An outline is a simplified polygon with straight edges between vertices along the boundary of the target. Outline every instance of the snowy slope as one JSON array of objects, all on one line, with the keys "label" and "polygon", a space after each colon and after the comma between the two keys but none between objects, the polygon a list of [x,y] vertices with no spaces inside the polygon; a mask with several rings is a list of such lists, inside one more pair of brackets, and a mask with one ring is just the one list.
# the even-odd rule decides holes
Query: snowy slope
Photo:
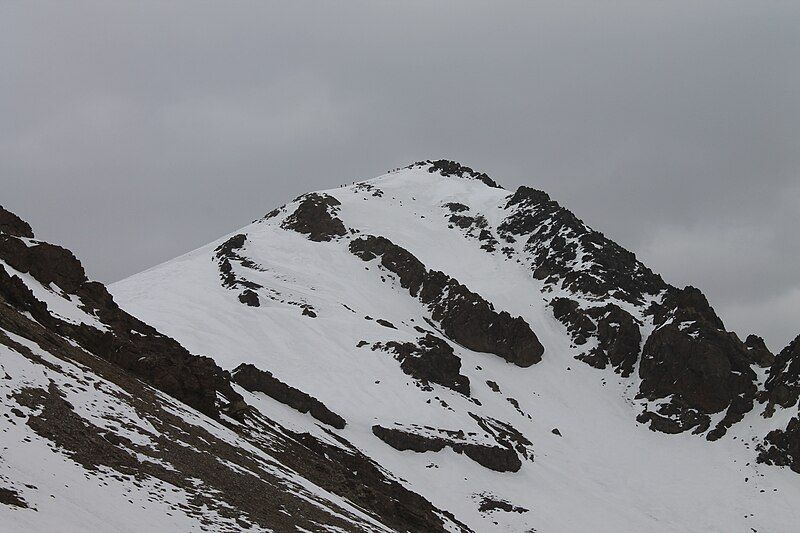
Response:
[{"label": "snowy slope", "polygon": [[269,531],[388,531],[436,529],[462,532],[463,526],[414,493],[407,491],[373,462],[325,428],[279,402],[237,387],[212,361],[190,354],[182,346],[119,309],[101,284],[89,281],[77,259],[67,250],[34,239],[30,226],[0,207],[0,532]]},{"label": "snowy slope", "polygon": [[[612,303],[632,317],[642,335],[635,356],[654,330],[669,326],[672,319],[660,322],[646,310],[662,303],[672,289],[634,260],[628,273],[609,272],[617,263],[594,255],[591,242],[580,239],[577,253],[556,264],[564,268],[540,275],[535,271],[573,237],[568,228],[546,236],[554,220],[542,221],[536,230],[548,240],[542,242],[502,229],[525,204],[511,205],[512,193],[471,171],[453,171],[426,163],[395,171],[369,181],[301,197],[238,231],[190,253],[110,286],[110,291],[124,309],[172,337],[194,353],[208,354],[227,371],[247,362],[315,398],[346,420],[346,427],[331,431],[354,445],[410,488],[476,531],[664,531],[794,531],[800,520],[800,479],[793,471],[756,463],[757,446],[769,430],[784,427],[796,409],[781,409],[769,420],[756,405],[715,442],[686,431],[669,436],[635,420],[644,411],[656,412],[675,398],[637,397],[641,384],[638,358],[630,373],[594,368],[575,358],[603,341],[593,337],[579,344],[553,312],[553,299],[566,296],[584,306]],[[494,312],[522,318],[544,348],[540,363],[511,364],[498,354],[466,348],[418,295],[378,257],[366,260],[350,250],[354,242],[369,236],[382,236],[417,258],[428,272],[439,270],[491,304]],[[387,342],[419,344],[424,331],[446,342],[460,360],[459,374],[469,378],[469,395],[408,374]],[[400,451],[377,436],[374,425],[434,438],[443,435],[452,442],[438,451]],[[468,444],[514,448],[522,467],[497,471],[455,449]],[[639,286],[591,289],[594,278],[608,280],[617,275],[643,281]],[[313,418],[284,409],[290,429],[319,428]],[[492,420],[505,423],[521,436],[511,440],[486,426]],[[725,410],[706,415],[712,429],[722,420]],[[767,371],[754,367],[760,391]],[[680,331],[692,327],[692,322],[679,323]],[[596,246],[601,252],[611,246],[602,242]]]}]

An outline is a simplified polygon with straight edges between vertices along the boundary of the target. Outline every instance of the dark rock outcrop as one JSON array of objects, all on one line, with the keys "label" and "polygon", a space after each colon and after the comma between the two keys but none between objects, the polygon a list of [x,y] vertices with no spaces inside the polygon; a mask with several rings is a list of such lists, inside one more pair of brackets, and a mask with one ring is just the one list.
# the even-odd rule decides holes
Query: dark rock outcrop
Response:
[{"label": "dark rock outcrop", "polygon": [[47,243],[38,243],[28,246],[13,235],[0,233],[0,258],[17,271],[29,274],[45,287],[55,284],[64,292],[78,297],[85,312],[96,317],[106,327],[106,331],[83,324],[76,325],[51,314],[44,303],[40,302],[18,277],[9,273],[0,265],[0,296],[16,308],[30,312],[34,319],[55,332],[76,342],[87,351],[128,371],[166,393],[210,416],[218,418],[220,408],[218,397],[227,398],[222,410],[231,410],[243,400],[231,387],[224,372],[210,358],[192,355],[174,340],[158,333],[152,328],[120,309],[102,284],[89,281],[80,262],[69,250]]},{"label": "dark rock outcrop", "polygon": [[240,253],[247,239],[246,234],[237,234],[227,240],[215,249],[215,256],[219,269],[221,282],[224,287],[234,290],[244,289],[239,295],[238,299],[243,304],[255,307],[261,306],[256,290],[263,288],[260,284],[251,281],[234,273],[233,268],[234,262],[242,267],[254,270],[259,270],[258,265]]},{"label": "dark rock outcrop", "polygon": [[528,509],[514,505],[509,502],[491,497],[484,496],[479,506],[479,511],[484,512],[491,512],[498,511],[522,513],[528,512]]},{"label": "dark rock outcrop", "polygon": [[565,288],[597,298],[612,296],[633,303],[643,303],[645,295],[655,295],[667,287],[662,279],[638,261],[635,255],[586,225],[570,211],[562,207],[544,192],[523,186],[511,195],[505,207],[512,212],[497,228],[500,235],[510,242],[521,236],[527,239],[525,250],[532,255],[533,276],[553,287]]},{"label": "dark rock outcrop", "polygon": [[523,458],[530,461],[534,461],[534,455],[531,441],[510,424],[490,417],[483,417],[470,412],[469,414],[471,418],[476,421],[480,428],[490,435],[500,444],[505,447],[515,450]]},{"label": "dark rock outcrop", "polygon": [[455,161],[442,159],[433,161],[431,160],[417,162],[406,168],[413,168],[418,167],[427,168],[429,173],[437,173],[446,177],[451,176],[455,176],[468,179],[475,179],[482,182],[490,187],[497,188],[502,188],[485,173],[480,173]]},{"label": "dark rock outcrop", "polygon": [[379,425],[372,426],[373,434],[392,447],[401,451],[411,450],[419,453],[429,451],[438,452],[448,446],[458,453],[462,453],[483,467],[500,472],[517,472],[521,467],[521,462],[515,451],[508,447],[489,445],[463,441],[463,432],[451,432],[440,430],[441,435],[425,435],[395,428],[386,428]]},{"label": "dark rock outcrop", "polygon": [[764,441],[759,447],[758,462],[778,466],[788,466],[795,472],[800,474],[800,418],[794,416],[788,423],[785,429],[774,430],[768,433]]},{"label": "dark rock outcrop", "polygon": [[610,365],[625,378],[631,374],[638,359],[642,340],[638,321],[629,313],[613,303],[581,310],[577,302],[568,298],[560,297],[552,300],[550,304],[557,319],[565,324],[576,345],[584,345],[590,336],[597,338],[597,346],[577,356],[577,358],[596,368],[603,369]]},{"label": "dark rock outcrop", "polygon": [[773,364],[770,369],[768,377],[765,383],[765,399],[767,403],[766,415],[771,416],[776,405],[786,408],[793,407],[800,397],[800,336],[798,336],[776,356]]},{"label": "dark rock outcrop", "polygon": [[335,216],[338,211],[337,206],[341,205],[337,199],[329,195],[320,193],[309,193],[299,198],[300,202],[295,212],[288,216],[281,225],[282,228],[296,231],[308,235],[308,239],[316,242],[329,241],[338,236],[344,236],[347,232],[343,222]]},{"label": "dark rock outcrop", "polygon": [[397,275],[401,285],[430,309],[432,319],[440,323],[443,331],[449,338],[473,351],[492,353],[519,366],[527,367],[541,360],[544,349],[528,324],[520,317],[512,318],[510,314],[504,311],[497,313],[491,304],[456,280],[439,271],[428,270],[414,255],[383,237],[368,236],[353,240],[350,244],[350,252],[367,262],[379,257],[381,266]]},{"label": "dark rock outcrop", "polygon": [[256,293],[250,289],[245,289],[239,296],[238,298],[240,302],[249,306],[254,307],[260,307],[260,301]]},{"label": "dark rock outcrop", "polygon": [[470,394],[469,378],[460,374],[461,364],[460,358],[454,354],[452,347],[444,340],[430,334],[418,339],[417,343],[389,341],[385,345],[377,344],[372,349],[383,349],[393,352],[396,359],[400,361],[403,372],[425,383],[435,383],[451,389],[467,396]]},{"label": "dark rock outcrop", "polygon": [[0,504],[21,508],[27,508],[29,507],[26,501],[21,497],[17,491],[8,488],[0,487]]},{"label": "dark rock outcrop", "polygon": [[725,331],[722,322],[699,290],[692,286],[682,290],[672,289],[661,305],[652,310],[657,327],[645,343],[639,369],[641,380],[640,395],[651,400],[672,396],[672,414],[693,420],[701,416],[727,410],[725,417],[707,437],[712,441],[722,436],[730,425],[740,420],[752,407],[757,390],[755,383],[756,377],[747,348],[735,334]]},{"label": "dark rock outcrop", "polygon": [[775,356],[767,347],[762,337],[752,334],[746,338],[745,343],[752,362],[763,368],[770,368],[775,361]]},{"label": "dark rock outcrop", "polygon": [[261,392],[274,399],[302,413],[309,413],[313,417],[321,422],[337,429],[343,429],[347,423],[343,418],[326,407],[322,402],[302,391],[284,383],[273,376],[271,372],[261,370],[251,364],[241,364],[232,373],[232,380],[245,389],[252,392]]},{"label": "dark rock outcrop", "polygon": [[30,225],[15,214],[7,210],[0,206],[0,232],[9,234],[16,237],[33,238],[34,236]]}]

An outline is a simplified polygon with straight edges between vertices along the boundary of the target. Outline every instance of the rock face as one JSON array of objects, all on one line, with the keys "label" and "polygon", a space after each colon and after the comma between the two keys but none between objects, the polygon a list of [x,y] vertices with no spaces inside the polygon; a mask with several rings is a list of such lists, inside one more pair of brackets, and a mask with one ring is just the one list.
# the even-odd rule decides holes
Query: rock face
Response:
[{"label": "rock face", "polygon": [[[711,441],[722,436],[730,425],[738,421],[752,408],[757,389],[755,384],[756,374],[752,369],[748,349],[735,334],[725,331],[722,322],[710,306],[702,293],[693,286],[680,290],[673,290],[654,312],[656,328],[644,345],[639,372],[642,381],[639,394],[651,400],[672,396],[671,402],[662,408],[659,414],[668,417],[679,417],[682,430],[695,426],[703,427],[708,419],[706,415],[727,410],[725,417],[708,436]],[[659,415],[649,414],[651,421]],[[662,427],[657,424],[653,429]]]},{"label": "rock face", "polygon": [[343,236],[347,233],[343,222],[335,216],[340,202],[335,198],[326,194],[316,193],[311,193],[301,197],[297,209],[283,222],[283,228],[292,230],[308,235],[308,239],[316,242],[329,241],[338,236]]},{"label": "rock face", "polygon": [[445,341],[429,333],[418,339],[417,343],[392,341],[382,344],[373,345],[373,349],[382,349],[392,352],[401,363],[401,368],[403,372],[419,380],[424,384],[435,383],[451,389],[467,396],[470,394],[470,384],[468,378],[460,374],[461,364],[460,358],[453,353],[453,348]]},{"label": "rock face", "polygon": [[438,452],[447,447],[458,453],[463,454],[482,466],[486,468],[500,472],[515,472],[519,470],[522,464],[518,456],[511,448],[463,441],[463,433],[440,430],[442,436],[425,435],[394,428],[386,428],[375,424],[372,428],[373,434],[392,447],[401,451],[411,450],[420,453],[429,451]]},{"label": "rock face", "polygon": [[0,231],[7,234],[18,237],[31,238],[34,236],[31,226],[16,215],[0,206]]},{"label": "rock face", "polygon": [[261,370],[251,364],[242,364],[231,373],[233,381],[247,390],[253,392],[261,392],[282,403],[302,413],[309,413],[316,419],[336,429],[344,429],[346,423],[343,418],[329,409],[320,401],[306,393],[284,383],[273,376],[271,372]]},{"label": "rock face", "polygon": [[638,321],[629,313],[613,303],[581,310],[578,302],[564,297],[559,297],[551,301],[555,318],[565,324],[576,345],[584,345],[590,336],[597,338],[597,345],[576,357],[596,368],[603,369],[610,365],[625,378],[631,374],[638,359],[642,340]]},{"label": "rock face", "polygon": [[770,369],[768,377],[765,383],[767,406],[767,414],[771,415],[776,405],[786,408],[794,407],[800,397],[800,336],[798,336],[776,356],[773,364]]},{"label": "rock face", "polygon": [[758,457],[758,462],[778,466],[787,466],[800,475],[800,419],[794,416],[788,423],[785,429],[774,430],[767,434],[763,444],[760,447],[760,451]]},{"label": "rock face", "polygon": [[766,345],[763,338],[753,334],[750,334],[745,341],[745,345],[750,355],[750,360],[754,363],[763,368],[768,368],[772,366],[775,361],[775,357]]},{"label": "rock face", "polygon": [[570,211],[562,207],[542,191],[522,186],[507,200],[506,209],[512,212],[498,227],[499,235],[509,241],[513,241],[520,237],[527,237],[526,249],[533,257],[533,276],[553,286],[558,286],[598,298],[611,296],[633,303],[641,303],[646,295],[655,295],[667,287],[664,281],[636,259],[635,255],[608,239],[601,233],[588,227]]},{"label": "rock face", "polygon": [[456,280],[439,271],[430,271],[412,254],[383,237],[367,236],[350,241],[350,252],[367,262],[379,257],[382,266],[399,277],[401,285],[430,309],[432,319],[440,323],[445,334],[451,339],[474,351],[492,353],[519,366],[526,367],[540,361],[544,348],[525,320],[520,317],[513,318],[505,311],[497,313],[491,304]]}]

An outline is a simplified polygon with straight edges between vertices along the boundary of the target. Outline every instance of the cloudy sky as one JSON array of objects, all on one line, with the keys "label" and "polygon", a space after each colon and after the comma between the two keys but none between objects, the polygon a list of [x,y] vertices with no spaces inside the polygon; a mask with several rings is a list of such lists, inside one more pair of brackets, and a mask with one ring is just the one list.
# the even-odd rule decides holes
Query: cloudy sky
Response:
[{"label": "cloudy sky", "polygon": [[632,250],[673,284],[694,284],[706,292],[729,327],[743,334],[756,331],[778,350],[800,331],[800,116],[800,2],[571,2],[303,1],[280,2],[1,2],[0,12],[0,203],[31,222],[39,237],[64,244],[79,254],[91,276],[110,283],[201,245],[239,227],[301,193],[373,176],[420,159],[447,157],[486,172],[509,189],[524,183],[544,189],[590,224]]}]

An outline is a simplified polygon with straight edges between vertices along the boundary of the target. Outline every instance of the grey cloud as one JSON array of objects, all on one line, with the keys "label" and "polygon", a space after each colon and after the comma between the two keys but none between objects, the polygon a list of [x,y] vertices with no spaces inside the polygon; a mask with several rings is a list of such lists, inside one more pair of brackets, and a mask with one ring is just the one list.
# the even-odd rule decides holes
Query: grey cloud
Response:
[{"label": "grey cloud", "polygon": [[742,333],[759,332],[777,349],[799,332],[796,266],[800,253],[796,234],[800,156],[799,56],[800,5],[795,3],[709,2],[586,2],[284,2],[141,2],[3,3],[0,7],[0,169],[2,202],[30,221],[42,237],[65,243],[83,258],[91,274],[104,281],[116,280],[193,248],[246,223],[300,193],[377,175],[388,169],[427,157],[449,157],[486,171],[510,189],[524,183],[544,189],[591,224],[634,251],[672,282],[697,284],[707,292],[726,321]]}]

